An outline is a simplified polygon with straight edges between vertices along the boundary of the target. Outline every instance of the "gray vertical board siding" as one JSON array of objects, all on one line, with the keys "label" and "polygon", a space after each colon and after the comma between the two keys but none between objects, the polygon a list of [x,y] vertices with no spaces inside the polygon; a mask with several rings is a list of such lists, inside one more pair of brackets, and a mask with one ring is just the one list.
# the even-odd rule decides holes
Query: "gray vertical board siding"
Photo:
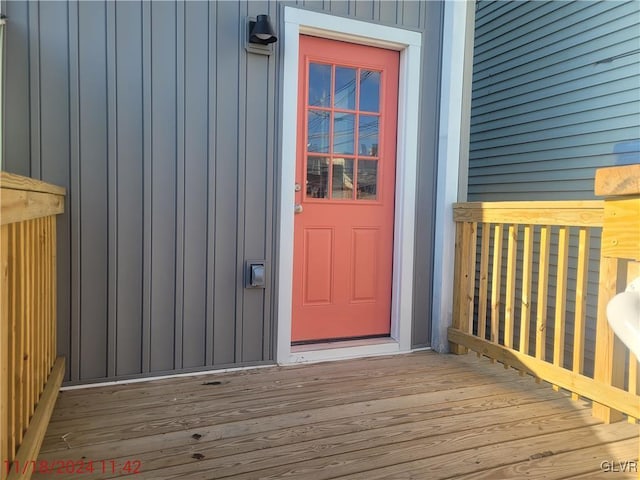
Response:
[{"label": "gray vertical board siding", "polygon": [[324,10],[336,15],[349,16],[355,8],[355,1],[345,0],[330,0],[326,3],[325,1]]},{"label": "gray vertical board siding", "polygon": [[175,12],[176,30],[175,34],[176,54],[175,76],[176,86],[176,151],[175,155],[176,167],[176,196],[175,200],[176,206],[175,269],[174,336],[174,360],[173,369],[178,370],[182,368],[184,312],[184,275],[185,197],[185,117],[184,105],[186,93],[185,88],[185,2],[181,2],[176,5]]},{"label": "gray vertical board siding", "polygon": [[298,0],[294,3],[300,6],[302,6],[308,9],[319,10],[327,9],[329,4],[330,4],[331,0]]},{"label": "gray vertical board siding", "polygon": [[190,279],[183,292],[184,312],[182,337],[188,339],[188,348],[184,348],[182,354],[182,366],[186,368],[206,365],[206,337],[207,271],[207,246],[208,130],[208,111],[207,107],[208,89],[208,18],[210,5],[205,2],[187,2],[185,14],[185,53],[184,68],[185,82],[184,185],[184,279]]},{"label": "gray vertical board siding", "polygon": [[176,174],[177,166],[176,151],[177,147],[176,136],[177,119],[176,98],[176,4],[172,2],[151,2],[151,9],[151,115],[151,139],[152,143],[151,162],[151,280],[150,368],[151,372],[172,370],[174,366],[175,301],[176,242],[177,229],[176,220]]},{"label": "gray vertical board siding", "polygon": [[[263,341],[265,318],[265,296],[267,292],[263,289],[244,289],[243,259],[266,259],[266,240],[268,233],[266,227],[268,182],[266,182],[268,161],[273,159],[268,150],[268,137],[274,134],[272,117],[273,111],[269,111],[269,98],[274,97],[273,83],[269,81],[269,68],[270,56],[245,55],[245,94],[239,97],[246,98],[244,132],[239,142],[244,145],[244,175],[240,182],[244,188],[244,235],[238,235],[244,239],[243,256],[239,260],[240,275],[237,282],[238,291],[242,293],[242,325],[240,361],[245,362],[261,360],[263,353]],[[271,13],[267,1],[249,2],[247,14],[253,18],[262,13]]]},{"label": "gray vertical board siding", "polygon": [[416,1],[406,1],[401,4],[402,12],[402,23],[405,27],[414,28],[419,28],[421,21],[421,8],[424,8],[426,6],[424,2]]},{"label": "gray vertical board siding", "polygon": [[41,107],[40,74],[39,75],[40,64],[40,29],[38,28],[40,21],[40,3],[31,2],[28,9],[29,23],[30,64],[29,66],[29,92],[31,150],[31,170],[30,174],[36,178],[41,178],[41,143],[40,145]]},{"label": "gray vertical board siding", "polygon": [[[276,270],[273,266],[278,263],[277,240],[278,233],[277,212],[278,199],[277,188],[277,159],[280,158],[276,150],[278,143],[279,126],[278,105],[279,79],[277,75],[278,67],[276,62],[270,61],[267,65],[268,73],[267,114],[267,123],[265,171],[267,177],[265,196],[265,243],[264,250],[267,263],[267,283],[264,293],[264,316],[262,346],[262,356],[266,359],[275,358],[275,337],[277,317],[273,310],[277,305],[276,298],[278,291],[276,287],[277,281]],[[278,26],[282,9],[277,3],[270,2],[270,14]],[[269,209],[267,205],[276,205]]]},{"label": "gray vertical board siding", "polygon": [[133,374],[141,371],[142,359],[140,348],[142,341],[142,319],[143,213],[143,137],[142,37],[139,30],[142,20],[142,7],[141,3],[120,2],[115,4],[117,30],[116,41],[116,129],[117,204],[111,207],[117,212],[117,246],[116,343],[115,375]]},{"label": "gray vertical board siding", "polygon": [[394,24],[399,23],[399,10],[401,7],[398,2],[390,1],[381,1],[378,3],[379,21],[388,24]]},{"label": "gray vertical board siding", "polygon": [[151,291],[152,265],[152,214],[152,187],[151,178],[153,149],[152,136],[152,112],[151,101],[152,79],[151,54],[151,38],[152,34],[151,21],[151,2],[142,2],[142,103],[143,115],[142,119],[143,161],[143,182],[142,186],[143,198],[143,246],[142,250],[143,274],[142,321],[142,343],[141,347],[142,361],[142,373],[150,373],[151,327],[152,302]]},{"label": "gray vertical board siding", "polygon": [[[68,32],[67,36],[69,44],[69,108],[70,182],[66,197],[68,209],[64,214],[70,216],[71,230],[71,239],[70,246],[71,254],[70,265],[71,273],[70,277],[71,288],[69,330],[58,330],[58,342],[59,352],[67,357],[68,367],[68,380],[76,380],[80,378],[80,315],[80,307],[82,295],[80,249],[80,158],[80,134],[79,37],[79,23],[78,3],[68,3]],[[68,350],[61,349],[61,334],[68,338]],[[58,319],[58,327],[64,320]]]},{"label": "gray vertical board siding", "polygon": [[[245,222],[246,215],[245,202],[245,193],[249,189],[245,182],[245,174],[247,166],[246,151],[246,145],[244,138],[246,134],[248,100],[247,83],[250,79],[247,78],[247,56],[239,41],[235,41],[239,45],[238,52],[238,92],[237,101],[238,121],[236,134],[237,142],[237,195],[236,199],[237,213],[237,222],[235,236],[236,245],[235,252],[235,282],[233,286],[236,292],[235,299],[235,363],[241,362],[243,356],[244,332],[244,291],[242,271],[243,255],[247,232]],[[237,5],[239,18],[246,18],[248,13],[248,3],[242,3]],[[238,21],[236,39],[240,39],[241,28]]]},{"label": "gray vertical board siding", "polygon": [[108,174],[107,178],[108,212],[107,218],[108,232],[108,244],[107,315],[107,360],[107,377],[114,377],[116,370],[117,324],[117,306],[118,272],[117,266],[118,252],[118,236],[117,207],[118,201],[117,128],[117,112],[116,67],[116,2],[106,2],[106,52],[107,74],[107,141],[108,145],[107,158]]},{"label": "gray vertical board siding", "polygon": [[[280,152],[280,102],[282,43],[277,43],[271,56],[246,54],[240,28],[246,17],[269,12],[282,41],[282,2],[55,2],[7,2],[6,75],[5,169],[17,173],[36,176],[68,188],[66,211],[58,221],[59,233],[58,351],[68,358],[67,384],[273,361],[275,350],[279,204]],[[434,176],[438,119],[440,47],[443,4],[439,2],[334,1],[297,2],[300,7],[420,30],[424,33],[419,157],[413,345],[428,346],[430,319]],[[269,282],[265,289],[244,289],[244,262],[266,259]]]},{"label": "gray vertical board siding", "polygon": [[107,305],[108,251],[107,245],[108,227],[107,177],[108,173],[107,156],[108,152],[107,133],[107,92],[105,2],[79,2],[78,7],[79,47],[79,103],[80,125],[79,133],[80,151],[80,191],[75,193],[80,195],[80,280],[82,291],[80,310],[81,327],[79,332],[80,378],[85,379],[107,376],[107,368]]},{"label": "gray vertical board siding", "polygon": [[240,5],[235,2],[217,2],[216,24],[213,31],[216,36],[216,128],[215,161],[215,182],[214,191],[216,207],[215,223],[214,256],[215,267],[213,289],[214,299],[213,364],[233,364],[236,360],[236,295],[241,294],[236,287],[239,273],[237,268],[238,188],[238,157],[239,89],[240,35],[239,31]]},{"label": "gray vertical board siding", "polygon": [[421,95],[419,149],[416,202],[416,227],[415,240],[413,320],[412,339],[412,347],[423,347],[430,346],[431,338],[431,313],[433,285],[433,250],[435,213],[434,209],[436,194],[438,132],[439,116],[435,112],[439,112],[442,39],[442,27],[445,7],[439,2],[426,2],[421,5],[420,17],[424,31],[423,36],[422,90]]},{"label": "gray vertical board siding", "polygon": [[31,175],[30,166],[30,147],[29,64],[30,56],[28,39],[29,31],[28,2],[10,1],[7,5],[7,11],[12,17],[5,27],[5,67],[4,71],[5,79],[5,112],[6,118],[3,123],[5,139],[3,143],[3,168],[8,171],[27,176]]},{"label": "gray vertical board siding", "polygon": [[[67,4],[48,2],[40,5],[40,14],[48,20],[40,24],[40,75],[41,103],[40,110],[41,120],[40,142],[47,147],[41,150],[42,165],[41,178],[69,189],[70,182],[69,161],[70,152],[69,137],[69,52],[68,37],[59,35],[59,26],[68,24]],[[57,249],[58,269],[57,273],[58,331],[68,333],[58,335],[58,348],[62,351],[68,351],[69,347],[71,285],[69,281],[70,275],[70,217],[68,213],[70,202],[67,196],[65,208],[66,213],[57,219]],[[13,127],[13,116],[8,123]]]},{"label": "gray vertical board siding", "polygon": [[376,19],[376,9],[377,3],[372,0],[360,0],[354,3],[354,12],[355,16],[363,20],[370,21]]},{"label": "gray vertical board siding", "polygon": [[[215,315],[214,302],[215,266],[216,193],[211,187],[215,185],[216,173],[217,119],[216,115],[217,99],[217,78],[216,74],[217,68],[216,64],[217,42],[216,28],[217,18],[217,6],[209,1],[207,20],[207,39],[208,55],[207,78],[208,89],[206,98],[207,116],[207,200],[207,229],[206,246],[207,250],[206,257],[206,299],[205,340],[205,365],[214,365],[214,359],[213,355]],[[201,102],[205,104],[205,98]]]}]

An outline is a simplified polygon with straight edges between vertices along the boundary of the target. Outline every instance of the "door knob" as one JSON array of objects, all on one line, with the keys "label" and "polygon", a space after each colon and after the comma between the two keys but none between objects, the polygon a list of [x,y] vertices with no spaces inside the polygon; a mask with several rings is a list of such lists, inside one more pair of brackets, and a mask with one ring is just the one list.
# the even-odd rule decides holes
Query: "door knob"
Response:
[{"label": "door knob", "polygon": [[297,214],[302,213],[303,211],[303,206],[300,204],[295,204],[294,209],[294,213]]}]

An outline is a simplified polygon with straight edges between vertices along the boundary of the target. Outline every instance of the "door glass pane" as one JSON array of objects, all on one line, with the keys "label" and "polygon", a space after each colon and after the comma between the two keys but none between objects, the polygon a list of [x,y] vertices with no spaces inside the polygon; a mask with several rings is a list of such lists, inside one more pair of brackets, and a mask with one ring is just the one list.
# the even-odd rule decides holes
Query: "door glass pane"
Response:
[{"label": "door glass pane", "polygon": [[333,149],[334,153],[350,154],[354,154],[355,114],[336,113],[334,119],[334,130]]},{"label": "door glass pane", "polygon": [[330,125],[329,121],[330,117],[330,112],[310,109],[308,112],[308,136],[307,151],[311,152],[328,153],[329,149],[329,129]]},{"label": "door glass pane", "polygon": [[332,199],[353,199],[353,159],[333,158],[332,189]]},{"label": "door glass pane", "polygon": [[378,156],[378,143],[379,121],[379,116],[361,115],[359,119],[359,151],[360,155],[374,156]]},{"label": "door glass pane", "polygon": [[309,106],[330,107],[331,103],[331,66],[329,65],[311,63],[309,66]]},{"label": "door glass pane", "polygon": [[362,70],[360,78],[360,104],[359,109],[361,110],[373,112],[379,112],[380,84],[380,72]]},{"label": "door glass pane", "polygon": [[377,197],[377,171],[378,161],[372,160],[363,160],[358,160],[357,179],[357,199],[364,200],[375,200]]},{"label": "door glass pane", "polygon": [[356,69],[344,67],[336,67],[335,92],[335,108],[354,110],[356,101]]},{"label": "door glass pane", "polygon": [[328,181],[329,159],[326,157],[320,157],[310,156],[307,160],[307,168],[306,191],[307,197],[314,198],[328,198]]}]

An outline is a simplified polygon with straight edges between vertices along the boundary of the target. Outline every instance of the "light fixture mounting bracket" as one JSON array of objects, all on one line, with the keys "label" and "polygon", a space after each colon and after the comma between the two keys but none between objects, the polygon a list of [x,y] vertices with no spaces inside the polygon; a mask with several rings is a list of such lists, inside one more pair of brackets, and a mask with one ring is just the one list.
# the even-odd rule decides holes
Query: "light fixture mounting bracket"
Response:
[{"label": "light fixture mounting bracket", "polygon": [[267,44],[251,43],[249,40],[251,29],[253,25],[257,21],[257,17],[241,17],[241,33],[244,40],[244,47],[247,52],[250,53],[262,55],[269,56],[273,53],[273,49],[272,44]]}]

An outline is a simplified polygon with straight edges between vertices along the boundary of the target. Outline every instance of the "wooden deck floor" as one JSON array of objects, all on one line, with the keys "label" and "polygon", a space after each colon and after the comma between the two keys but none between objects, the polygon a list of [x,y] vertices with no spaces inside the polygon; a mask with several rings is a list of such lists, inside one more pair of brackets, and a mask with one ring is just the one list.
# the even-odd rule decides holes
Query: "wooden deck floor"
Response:
[{"label": "wooden deck floor", "polygon": [[[605,426],[592,418],[587,402],[575,401],[545,385],[475,357],[423,353],[289,367],[280,367],[61,392],[38,462],[44,466],[71,459],[77,463],[63,474],[37,473],[32,478],[121,478],[128,467],[140,469],[135,479],[244,479],[283,478],[309,480],[326,479],[395,479],[606,478],[611,479],[638,478],[638,473],[606,473],[600,467],[621,470],[619,461],[638,461],[638,426],[623,422]],[[92,460],[94,474],[81,474],[79,469],[88,467]]]}]

